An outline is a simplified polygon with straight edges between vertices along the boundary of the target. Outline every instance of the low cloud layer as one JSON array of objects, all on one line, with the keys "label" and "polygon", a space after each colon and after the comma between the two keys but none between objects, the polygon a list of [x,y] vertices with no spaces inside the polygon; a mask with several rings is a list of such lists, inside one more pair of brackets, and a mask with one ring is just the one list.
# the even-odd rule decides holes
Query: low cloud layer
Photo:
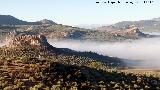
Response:
[{"label": "low cloud layer", "polygon": [[66,41],[58,41],[50,42],[54,47],[63,48],[67,48],[78,51],[90,51],[105,55],[111,56],[112,57],[116,57],[126,59],[130,60],[129,61],[125,61],[130,65],[134,65],[138,68],[156,69],[160,69],[160,38],[152,38],[150,39],[143,39],[130,42],[118,42],[114,43],[104,42],[97,42],[79,41],[68,40]]}]

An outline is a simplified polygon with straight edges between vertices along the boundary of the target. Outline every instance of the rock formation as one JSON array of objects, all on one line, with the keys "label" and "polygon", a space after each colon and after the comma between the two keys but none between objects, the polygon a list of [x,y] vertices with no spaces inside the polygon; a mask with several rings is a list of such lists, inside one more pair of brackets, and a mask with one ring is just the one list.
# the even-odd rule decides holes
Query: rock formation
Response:
[{"label": "rock formation", "polygon": [[43,35],[26,35],[22,34],[11,38],[7,40],[7,45],[5,46],[10,47],[29,47],[36,46],[40,47],[45,46],[50,46],[48,42],[47,41],[46,37]]},{"label": "rock formation", "polygon": [[142,33],[137,27],[130,27],[129,29],[121,30],[111,31],[111,33],[117,36],[120,35],[118,36],[123,36],[131,38],[145,37],[147,37],[147,34]]}]

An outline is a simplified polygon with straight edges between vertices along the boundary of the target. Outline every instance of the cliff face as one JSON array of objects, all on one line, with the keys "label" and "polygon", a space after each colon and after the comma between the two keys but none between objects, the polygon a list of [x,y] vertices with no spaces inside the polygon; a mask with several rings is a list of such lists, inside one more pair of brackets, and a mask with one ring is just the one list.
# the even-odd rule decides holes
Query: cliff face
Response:
[{"label": "cliff face", "polygon": [[10,47],[31,47],[35,46],[40,47],[47,46],[45,47],[49,46],[49,42],[48,44],[46,37],[42,35],[21,35],[17,36],[7,39],[7,45],[5,46]]}]

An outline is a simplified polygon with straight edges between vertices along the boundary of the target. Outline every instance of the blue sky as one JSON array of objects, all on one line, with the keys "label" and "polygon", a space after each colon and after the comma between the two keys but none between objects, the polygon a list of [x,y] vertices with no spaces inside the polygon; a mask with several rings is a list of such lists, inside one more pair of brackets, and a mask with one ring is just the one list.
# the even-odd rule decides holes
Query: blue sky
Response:
[{"label": "blue sky", "polygon": [[[122,3],[120,4],[111,4],[105,3],[107,4],[102,3],[96,4],[97,1],[101,2],[108,1],[119,1],[117,0],[0,0],[0,14],[7,15],[12,15],[20,19],[28,21],[35,21],[40,20],[46,18],[46,19],[50,19],[58,23],[69,25],[88,24],[110,24],[115,23],[120,21],[124,21],[133,20],[131,21],[138,20],[151,19],[153,18],[160,17],[160,0],[152,0],[155,1],[151,4],[144,4],[143,1],[145,0],[118,0]],[[136,3],[134,4],[126,4],[125,1],[131,1]]]}]

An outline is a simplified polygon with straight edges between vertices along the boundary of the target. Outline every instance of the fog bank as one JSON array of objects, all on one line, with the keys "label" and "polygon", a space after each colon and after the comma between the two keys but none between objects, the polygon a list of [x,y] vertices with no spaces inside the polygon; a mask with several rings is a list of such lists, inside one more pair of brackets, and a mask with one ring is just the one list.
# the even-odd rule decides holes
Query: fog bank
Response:
[{"label": "fog bank", "polygon": [[[113,43],[105,42],[97,42],[79,41],[70,40],[64,41],[53,41],[55,42],[49,41],[54,47],[63,48],[67,48],[78,51],[90,51],[95,52],[99,54],[107,55],[112,57],[116,57],[125,59],[129,59],[130,60],[129,63],[135,64],[134,65],[138,68],[149,68],[160,69],[160,38],[152,38],[148,39],[145,39],[137,40],[130,42],[117,42]],[[128,61],[126,61],[127,63],[128,63]],[[130,65],[132,64],[129,64]]]}]

